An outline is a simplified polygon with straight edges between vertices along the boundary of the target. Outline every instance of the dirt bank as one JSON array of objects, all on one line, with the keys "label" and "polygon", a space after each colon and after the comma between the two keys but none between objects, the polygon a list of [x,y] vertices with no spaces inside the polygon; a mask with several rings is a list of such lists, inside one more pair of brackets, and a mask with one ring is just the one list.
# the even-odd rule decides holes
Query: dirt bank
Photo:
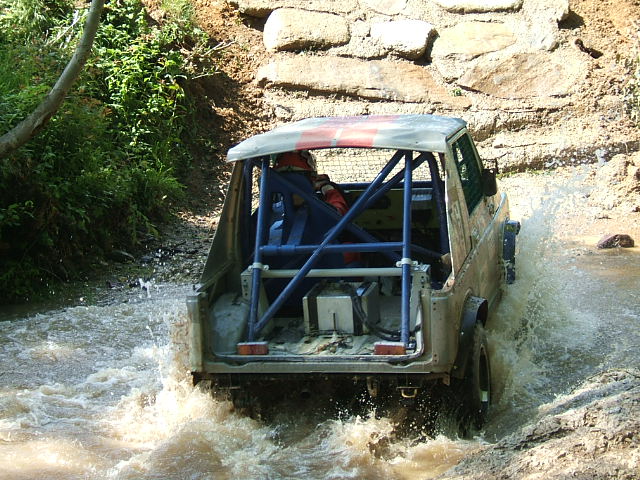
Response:
[{"label": "dirt bank", "polygon": [[438,478],[443,480],[542,479],[637,479],[640,473],[640,370],[627,371],[608,371],[591,378],[570,393],[540,407],[538,416],[530,424],[492,445],[488,445],[463,459],[461,463]]}]

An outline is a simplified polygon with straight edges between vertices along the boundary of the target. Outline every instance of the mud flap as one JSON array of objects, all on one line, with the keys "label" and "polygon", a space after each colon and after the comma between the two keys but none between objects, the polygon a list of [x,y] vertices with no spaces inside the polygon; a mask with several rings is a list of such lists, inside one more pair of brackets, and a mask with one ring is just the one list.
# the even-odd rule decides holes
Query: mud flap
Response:
[{"label": "mud flap", "polygon": [[505,269],[505,281],[508,285],[514,283],[516,275],[515,268],[516,238],[520,230],[520,222],[511,220],[507,220],[504,225],[503,244],[503,257]]},{"label": "mud flap", "polygon": [[464,377],[469,354],[473,346],[473,336],[476,323],[481,322],[483,325],[486,320],[488,312],[488,304],[486,300],[482,298],[471,296],[466,300],[464,311],[461,322],[458,350],[451,375],[455,378],[460,379]]}]

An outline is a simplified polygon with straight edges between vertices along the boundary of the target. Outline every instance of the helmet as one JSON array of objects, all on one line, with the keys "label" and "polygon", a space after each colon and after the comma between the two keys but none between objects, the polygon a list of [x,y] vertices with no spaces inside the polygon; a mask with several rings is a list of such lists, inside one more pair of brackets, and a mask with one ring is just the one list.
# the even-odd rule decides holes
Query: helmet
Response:
[{"label": "helmet", "polygon": [[315,159],[308,150],[302,150],[300,151],[285,152],[277,155],[274,169],[278,171],[298,171],[315,173],[316,169],[316,163]]}]

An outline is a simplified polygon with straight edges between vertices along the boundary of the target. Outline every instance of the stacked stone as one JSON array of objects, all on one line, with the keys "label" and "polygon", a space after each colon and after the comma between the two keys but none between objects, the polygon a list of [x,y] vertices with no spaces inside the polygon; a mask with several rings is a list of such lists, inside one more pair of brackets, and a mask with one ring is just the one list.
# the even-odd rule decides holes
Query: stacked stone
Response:
[{"label": "stacked stone", "polygon": [[[407,113],[434,113],[461,117],[470,122],[484,159],[499,159],[502,168],[541,167],[560,158],[569,163],[594,162],[596,150],[605,149],[613,153],[638,146],[622,134],[600,127],[595,112],[592,119],[574,116],[571,109],[589,95],[590,75],[599,65],[560,24],[572,15],[567,0],[228,0],[243,14],[264,20],[263,41],[269,58],[256,73],[256,80],[278,120],[289,121],[311,116]],[[617,100],[610,105],[610,112],[623,110]],[[551,126],[550,115],[560,124],[556,127]],[[522,135],[526,125],[529,136]]]},{"label": "stacked stone", "polygon": [[[266,49],[274,54],[269,63],[257,72],[257,79],[262,85],[348,95],[364,98],[447,105],[453,108],[466,108],[472,104],[465,92],[477,92],[504,99],[538,99],[538,105],[546,99],[564,97],[586,74],[586,61],[575,49],[557,52],[558,23],[569,14],[568,0],[503,0],[434,0],[430,2],[405,0],[312,0],[304,2],[292,0],[234,0],[241,13],[266,18],[263,37]],[[549,105],[557,105],[552,99]]]}]

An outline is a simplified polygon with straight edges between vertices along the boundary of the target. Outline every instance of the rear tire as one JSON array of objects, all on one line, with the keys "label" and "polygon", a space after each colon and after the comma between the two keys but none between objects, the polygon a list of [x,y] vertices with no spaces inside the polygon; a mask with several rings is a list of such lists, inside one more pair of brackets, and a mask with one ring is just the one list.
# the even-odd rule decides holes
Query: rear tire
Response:
[{"label": "rear tire", "polygon": [[470,437],[475,432],[479,431],[487,420],[491,402],[491,375],[486,334],[482,325],[478,322],[474,327],[472,341],[466,364],[464,377],[456,382],[453,386],[452,392],[454,400],[451,405],[452,409],[450,419],[454,428],[461,437]]},{"label": "rear tire", "polygon": [[481,428],[486,421],[489,411],[491,403],[491,373],[486,332],[481,324],[476,324],[473,334],[473,339],[472,348],[465,373],[465,377],[463,381],[463,393],[466,400],[466,404],[470,422],[472,427]]}]

